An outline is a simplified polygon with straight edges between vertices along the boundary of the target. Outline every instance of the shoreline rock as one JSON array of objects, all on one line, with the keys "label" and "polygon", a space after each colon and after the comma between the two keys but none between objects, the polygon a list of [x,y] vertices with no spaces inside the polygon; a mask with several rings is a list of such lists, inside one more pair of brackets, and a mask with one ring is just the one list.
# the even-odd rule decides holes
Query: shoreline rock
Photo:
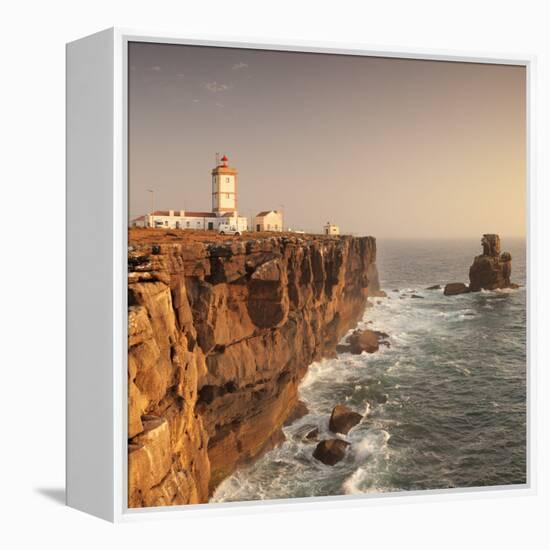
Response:
[{"label": "shoreline rock", "polygon": [[444,290],[444,296],[451,296],[470,292],[469,287],[463,283],[456,282],[454,283],[449,283],[445,285]]},{"label": "shoreline rock", "polygon": [[321,441],[316,447],[313,453],[313,457],[326,465],[333,466],[342,460],[345,456],[347,449],[351,444],[341,439],[330,439]]},{"label": "shoreline rock", "polygon": [[343,405],[339,404],[334,407],[329,420],[329,429],[334,433],[338,433],[346,435],[353,427],[360,423],[363,418],[361,414],[355,412]]},{"label": "shoreline rock", "polygon": [[286,419],[283,425],[288,426],[297,420],[305,416],[310,412],[306,404],[302,400],[298,400],[294,408],[290,414]]},{"label": "shoreline rock", "polygon": [[352,354],[360,354],[364,351],[368,353],[373,353],[379,350],[379,337],[375,332],[369,329],[364,330],[356,330],[348,337],[347,342],[349,345],[349,349]]}]

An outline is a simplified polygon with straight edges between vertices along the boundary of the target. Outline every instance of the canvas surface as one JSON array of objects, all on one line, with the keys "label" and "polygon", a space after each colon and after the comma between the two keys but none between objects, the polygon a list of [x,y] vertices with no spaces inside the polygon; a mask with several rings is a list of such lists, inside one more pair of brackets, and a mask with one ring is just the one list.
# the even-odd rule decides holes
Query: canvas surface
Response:
[{"label": "canvas surface", "polygon": [[128,438],[128,506],[134,507],[525,484],[526,477],[525,67],[513,66],[142,43],[130,43],[128,67],[129,119]]}]

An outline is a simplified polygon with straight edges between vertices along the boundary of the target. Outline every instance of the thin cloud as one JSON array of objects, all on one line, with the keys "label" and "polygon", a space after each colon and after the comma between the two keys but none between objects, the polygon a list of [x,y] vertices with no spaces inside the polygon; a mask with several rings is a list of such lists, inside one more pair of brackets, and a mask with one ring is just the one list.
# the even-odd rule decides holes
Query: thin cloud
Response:
[{"label": "thin cloud", "polygon": [[234,64],[232,67],[233,70],[239,70],[243,69],[248,68],[248,64],[247,64],[243,62],[241,62]]},{"label": "thin cloud", "polygon": [[218,81],[213,81],[211,82],[207,82],[205,85],[206,89],[210,91],[210,92],[217,93],[226,91],[229,89],[229,85],[221,83],[216,82]]}]

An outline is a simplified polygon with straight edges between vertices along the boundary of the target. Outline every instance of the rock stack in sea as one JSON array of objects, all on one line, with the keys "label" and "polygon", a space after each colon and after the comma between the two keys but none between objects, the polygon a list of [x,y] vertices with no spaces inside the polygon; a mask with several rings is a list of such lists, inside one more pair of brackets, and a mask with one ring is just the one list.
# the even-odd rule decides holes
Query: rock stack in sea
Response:
[{"label": "rock stack in sea", "polygon": [[504,288],[508,288],[514,286],[510,280],[512,265],[512,258],[509,252],[501,252],[501,245],[499,235],[493,234],[484,234],[481,242],[483,249],[483,254],[475,257],[469,272],[470,283],[469,287],[470,291],[478,291],[482,289],[491,290]]},{"label": "rock stack in sea", "polygon": [[481,240],[483,253],[475,257],[469,271],[469,277],[470,281],[469,285],[462,283],[450,283],[445,286],[444,295],[453,295],[471,292],[477,292],[481,290],[491,290],[507,288],[517,288],[517,285],[510,281],[512,265],[512,258],[510,252],[501,252],[500,236],[496,234],[484,234]]}]

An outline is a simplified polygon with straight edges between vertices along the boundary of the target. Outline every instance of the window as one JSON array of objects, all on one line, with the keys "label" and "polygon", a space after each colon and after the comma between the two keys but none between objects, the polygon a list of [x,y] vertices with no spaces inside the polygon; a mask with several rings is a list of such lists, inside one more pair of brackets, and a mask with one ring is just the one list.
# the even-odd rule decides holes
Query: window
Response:
[{"label": "window", "polygon": [[227,199],[231,198],[230,197],[230,195],[228,192],[226,195]]},{"label": "window", "polygon": [[164,225],[167,226],[168,226],[168,222],[169,221],[165,220]]},{"label": "window", "polygon": [[226,177],[226,183],[230,183],[230,178],[228,177]]},{"label": "window", "polygon": [[190,228],[188,227],[190,227],[190,223],[188,220],[186,223],[186,227]]}]

